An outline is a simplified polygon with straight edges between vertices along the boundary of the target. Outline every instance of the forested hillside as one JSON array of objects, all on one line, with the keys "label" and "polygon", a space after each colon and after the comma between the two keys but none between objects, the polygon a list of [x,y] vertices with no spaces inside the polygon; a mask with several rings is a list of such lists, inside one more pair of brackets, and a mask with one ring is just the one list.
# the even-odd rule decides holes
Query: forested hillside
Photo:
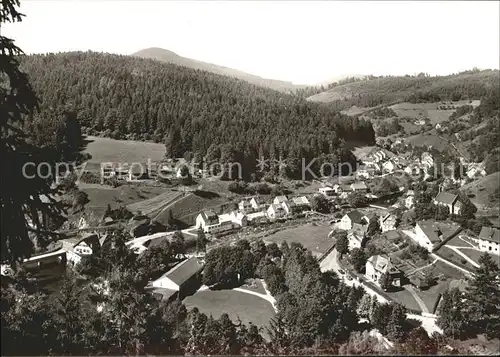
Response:
[{"label": "forested hillside", "polygon": [[147,48],[132,54],[132,56],[160,61],[183,66],[190,68],[202,70],[214,73],[233,77],[244,80],[250,83],[257,85],[284,92],[292,92],[305,86],[295,85],[290,82],[264,78],[234,69],[218,65],[180,56],[172,51],[160,48]]},{"label": "forested hillside", "polygon": [[479,99],[488,93],[488,90],[498,86],[499,76],[499,70],[473,70],[446,76],[430,76],[423,74],[416,76],[368,76],[363,79],[354,79],[348,83],[336,83],[329,85],[327,91],[309,97],[309,101],[329,103],[338,110],[348,109],[352,106],[365,107],[373,107],[379,105],[393,103],[399,101],[405,101],[413,103],[434,102],[445,100]]},{"label": "forested hillside", "polygon": [[[344,140],[370,144],[374,142],[374,133],[370,122],[345,116],[324,105],[309,102],[301,98],[256,86],[240,80],[207,72],[140,58],[89,52],[70,53],[27,56],[23,58],[22,69],[27,72],[34,87],[41,99],[41,113],[34,121],[34,126],[43,131],[48,116],[54,120],[54,115],[46,116],[46,111],[64,113],[59,108],[64,107],[65,113],[74,113],[84,132],[91,134],[101,133],[109,137],[166,142],[168,156],[181,156],[189,151],[196,155],[212,160],[236,158],[255,165],[255,157],[260,154],[277,157],[310,158],[328,155],[341,159],[345,152],[342,148]],[[288,169],[292,175],[300,166],[299,160]]]}]

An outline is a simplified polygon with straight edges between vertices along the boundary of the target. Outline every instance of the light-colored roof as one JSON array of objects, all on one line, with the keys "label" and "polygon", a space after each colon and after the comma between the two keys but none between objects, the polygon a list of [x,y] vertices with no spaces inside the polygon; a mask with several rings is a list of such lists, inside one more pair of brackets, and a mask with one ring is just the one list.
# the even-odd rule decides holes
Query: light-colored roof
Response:
[{"label": "light-colored roof", "polygon": [[291,200],[297,205],[309,205],[309,203],[308,199],[304,196],[299,196],[301,197],[295,197]]},{"label": "light-colored roof", "polygon": [[269,206],[269,209],[272,208],[273,208],[274,211],[283,210],[285,209],[279,204],[274,204],[274,203]]},{"label": "light-colored roof", "polygon": [[496,228],[488,227],[483,226],[479,235],[479,239],[486,240],[491,242],[495,242],[500,244],[500,230]]},{"label": "light-colored roof", "polygon": [[389,258],[386,256],[379,255],[375,255],[366,260],[371,264],[372,264],[375,270],[381,272],[386,272],[389,267]]},{"label": "light-colored roof", "polygon": [[367,185],[363,182],[356,182],[351,185],[354,190],[365,189],[367,189]]},{"label": "light-colored roof", "polygon": [[276,200],[280,203],[288,201],[287,197],[283,195],[279,196],[276,196],[275,199]]},{"label": "light-colored roof", "polygon": [[247,215],[247,219],[250,220],[256,219],[257,218],[266,217],[266,216],[265,212],[261,211],[261,212],[250,213]]},{"label": "light-colored roof", "polygon": [[184,283],[194,275],[203,269],[203,264],[195,257],[191,257],[178,264],[171,269],[160,277],[159,279],[165,278],[165,277],[169,279],[179,286],[180,286]]}]

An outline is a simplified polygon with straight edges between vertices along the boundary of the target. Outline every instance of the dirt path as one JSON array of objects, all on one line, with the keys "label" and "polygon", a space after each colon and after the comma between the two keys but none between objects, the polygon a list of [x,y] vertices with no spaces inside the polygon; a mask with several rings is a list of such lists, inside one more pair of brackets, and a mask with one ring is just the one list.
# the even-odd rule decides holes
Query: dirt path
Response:
[{"label": "dirt path", "polygon": [[428,313],[430,312],[424,302],[420,297],[415,291],[413,287],[409,285],[405,285],[403,288],[411,294],[417,303],[420,307],[423,312]]}]

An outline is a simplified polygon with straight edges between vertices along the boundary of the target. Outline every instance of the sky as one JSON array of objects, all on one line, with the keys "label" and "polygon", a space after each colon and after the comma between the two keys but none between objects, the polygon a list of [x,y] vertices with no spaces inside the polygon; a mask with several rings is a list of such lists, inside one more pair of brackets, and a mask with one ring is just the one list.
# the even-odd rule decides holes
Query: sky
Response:
[{"label": "sky", "polygon": [[289,81],[299,84],[312,84],[349,74],[399,75],[425,72],[432,75],[454,73],[476,67],[484,69],[499,67],[499,21],[500,5],[498,1],[444,1],[440,2],[422,1],[369,1],[233,1],[107,0],[21,0],[21,10],[26,16],[21,23],[3,25],[2,34],[15,39],[17,44],[26,54],[37,53],[93,50],[127,55],[148,47],[162,47],[183,56],[240,70],[263,77]]}]

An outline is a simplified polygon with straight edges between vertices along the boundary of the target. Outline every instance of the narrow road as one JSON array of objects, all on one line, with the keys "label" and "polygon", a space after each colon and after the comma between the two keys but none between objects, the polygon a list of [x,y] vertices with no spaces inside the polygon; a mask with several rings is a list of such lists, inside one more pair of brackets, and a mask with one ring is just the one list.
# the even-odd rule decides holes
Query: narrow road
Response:
[{"label": "narrow road", "polygon": [[428,313],[430,312],[424,302],[420,297],[415,291],[413,287],[413,286],[407,284],[402,287],[411,294],[417,303],[420,307],[423,312]]}]

